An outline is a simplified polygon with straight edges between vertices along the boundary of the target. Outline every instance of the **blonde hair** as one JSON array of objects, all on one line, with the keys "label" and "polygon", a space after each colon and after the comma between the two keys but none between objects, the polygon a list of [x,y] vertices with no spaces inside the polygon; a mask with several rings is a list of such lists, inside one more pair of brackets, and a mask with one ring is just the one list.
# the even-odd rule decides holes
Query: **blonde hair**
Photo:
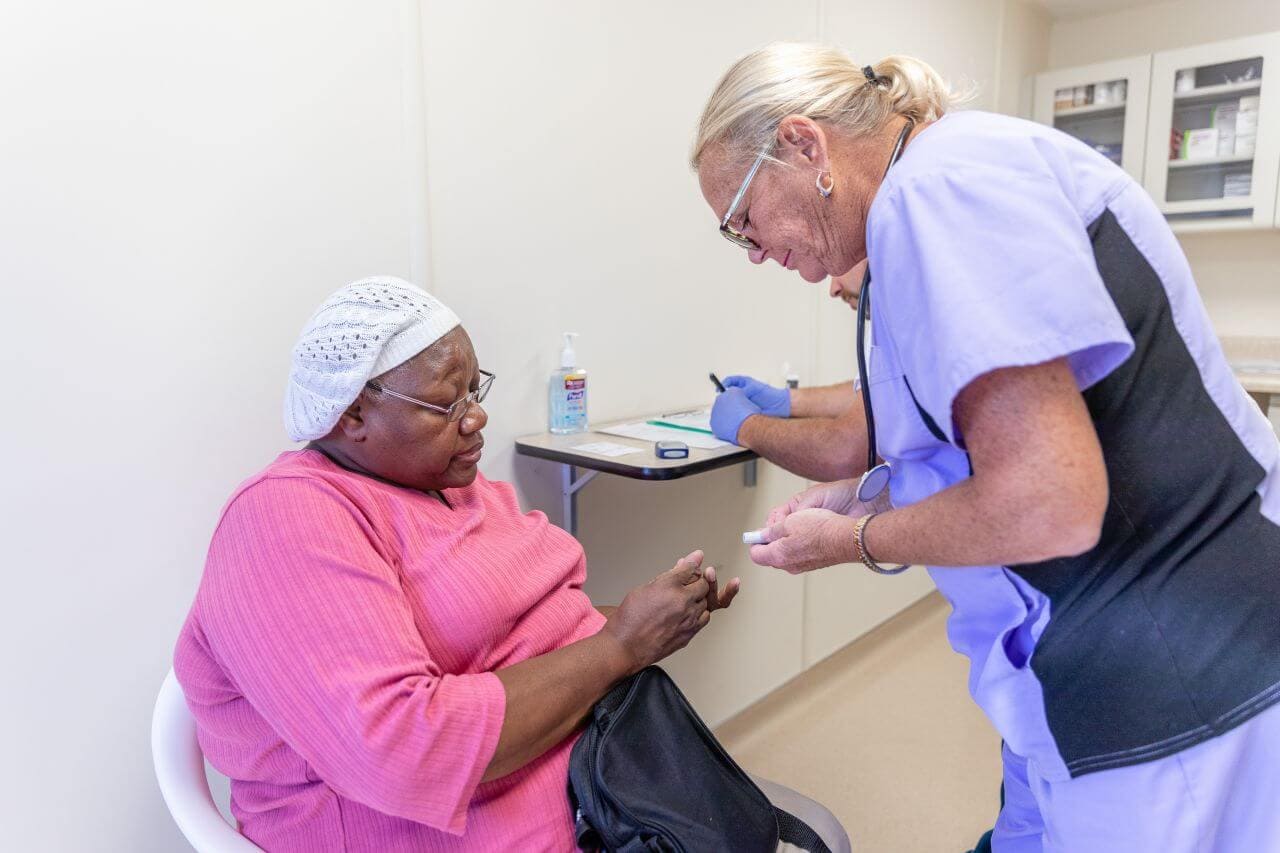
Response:
[{"label": "blonde hair", "polygon": [[791,114],[829,123],[847,132],[860,135],[877,132],[894,114],[910,118],[919,123],[935,120],[970,97],[971,92],[956,93],[931,66],[913,57],[894,55],[873,64],[874,81],[840,49],[821,43],[777,43],[768,45],[739,59],[718,83],[701,116],[689,162],[696,172],[708,148],[725,145],[732,160],[753,158],[762,150],[770,150],[780,122]]}]

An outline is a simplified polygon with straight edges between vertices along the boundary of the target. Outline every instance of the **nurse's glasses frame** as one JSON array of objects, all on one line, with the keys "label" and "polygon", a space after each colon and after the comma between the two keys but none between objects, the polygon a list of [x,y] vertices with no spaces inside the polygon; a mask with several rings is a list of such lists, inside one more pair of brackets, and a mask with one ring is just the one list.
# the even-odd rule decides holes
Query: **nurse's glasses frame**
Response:
[{"label": "nurse's glasses frame", "polygon": [[392,390],[387,388],[375,380],[366,381],[366,387],[388,395],[417,405],[446,416],[449,422],[460,421],[472,403],[478,404],[484,401],[490,389],[495,378],[495,374],[484,370],[479,370],[482,380],[478,388],[446,407],[439,406]]},{"label": "nurse's glasses frame", "polygon": [[719,231],[729,241],[742,248],[749,250],[756,250],[760,249],[759,243],[728,224],[754,177],[769,154],[769,148],[765,147],[759,154],[732,201],[720,225]]}]

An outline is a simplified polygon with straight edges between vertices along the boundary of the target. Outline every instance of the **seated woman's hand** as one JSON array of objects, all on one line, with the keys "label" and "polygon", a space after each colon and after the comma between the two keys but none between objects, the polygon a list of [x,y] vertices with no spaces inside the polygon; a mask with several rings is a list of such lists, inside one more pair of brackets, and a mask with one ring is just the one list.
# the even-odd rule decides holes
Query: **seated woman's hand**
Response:
[{"label": "seated woman's hand", "polygon": [[709,621],[712,610],[728,607],[740,588],[740,579],[734,578],[720,590],[714,568],[701,569],[702,551],[695,551],[677,562],[675,566],[644,585],[631,590],[609,617],[602,631],[615,639],[627,655],[633,673],[657,662],[685,646]]}]

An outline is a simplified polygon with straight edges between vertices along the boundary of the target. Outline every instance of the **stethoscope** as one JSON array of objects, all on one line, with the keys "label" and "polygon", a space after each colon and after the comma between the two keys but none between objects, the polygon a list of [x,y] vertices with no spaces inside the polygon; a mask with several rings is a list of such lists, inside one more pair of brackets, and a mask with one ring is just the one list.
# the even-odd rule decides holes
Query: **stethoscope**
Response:
[{"label": "stethoscope", "polygon": [[[857,365],[865,415],[867,438],[867,468],[859,482],[856,493],[859,500],[868,504],[885,491],[890,481],[891,471],[887,462],[877,463],[876,431],[870,393],[870,386],[866,364],[865,333],[869,308],[869,290],[871,282],[869,261],[862,280],[857,303]],[[897,139],[885,175],[899,159],[907,139],[915,123],[909,118]]]}]

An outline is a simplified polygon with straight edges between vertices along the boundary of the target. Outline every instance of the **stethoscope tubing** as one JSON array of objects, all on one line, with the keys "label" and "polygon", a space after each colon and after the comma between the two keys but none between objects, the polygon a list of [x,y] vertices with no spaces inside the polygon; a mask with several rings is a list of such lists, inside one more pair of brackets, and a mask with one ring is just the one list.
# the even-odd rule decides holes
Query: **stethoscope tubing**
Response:
[{"label": "stethoscope tubing", "polygon": [[[857,311],[857,332],[856,341],[858,370],[866,423],[867,441],[867,462],[866,471],[870,471],[876,466],[877,452],[876,432],[866,360],[865,341],[865,331],[869,310],[869,293],[871,282],[869,259],[858,294]],[[900,158],[907,139],[914,126],[913,119],[908,119],[898,137],[884,174],[887,176],[889,171]]]}]

